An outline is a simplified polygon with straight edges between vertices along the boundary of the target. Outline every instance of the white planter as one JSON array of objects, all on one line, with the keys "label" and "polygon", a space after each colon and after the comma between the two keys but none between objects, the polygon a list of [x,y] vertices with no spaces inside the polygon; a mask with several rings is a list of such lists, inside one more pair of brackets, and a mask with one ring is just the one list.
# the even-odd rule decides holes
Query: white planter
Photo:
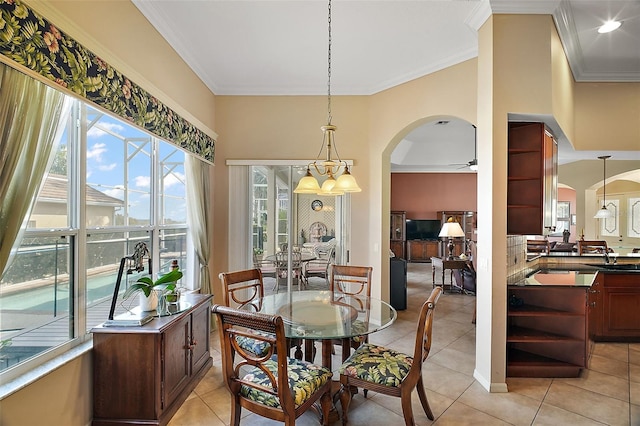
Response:
[{"label": "white planter", "polygon": [[158,303],[158,295],[156,291],[152,290],[147,298],[143,292],[140,292],[139,297],[139,304],[141,311],[152,311],[157,309]]}]

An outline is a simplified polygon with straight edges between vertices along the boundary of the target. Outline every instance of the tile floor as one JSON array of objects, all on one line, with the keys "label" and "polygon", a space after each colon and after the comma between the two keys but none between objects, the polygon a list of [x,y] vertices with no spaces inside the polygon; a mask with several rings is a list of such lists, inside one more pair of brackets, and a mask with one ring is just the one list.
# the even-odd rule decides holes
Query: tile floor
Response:
[{"label": "tile floor", "polygon": [[[435,417],[433,422],[427,419],[414,391],[413,410],[417,425],[640,425],[640,344],[596,344],[589,369],[583,372],[582,377],[571,379],[543,379],[513,378],[507,379],[509,393],[489,393],[474,380],[475,326],[471,322],[475,297],[468,295],[446,293],[440,298],[435,314],[432,349],[423,369],[428,398]],[[220,376],[220,357],[217,333],[212,333],[213,367],[172,419],[169,426],[229,425],[230,398]],[[409,265],[408,284],[408,309],[399,312],[397,321],[390,327],[370,336],[372,342],[389,346],[408,353],[412,352],[418,310],[432,288],[430,265],[413,263]],[[361,393],[355,396],[350,408],[350,425],[382,426],[400,425],[404,423],[399,399],[370,392],[366,400]],[[281,424],[254,415],[244,410],[241,425],[270,425]],[[297,420],[297,425],[318,425],[317,417],[312,413],[306,413]],[[334,359],[334,367],[339,366],[339,352]]]}]

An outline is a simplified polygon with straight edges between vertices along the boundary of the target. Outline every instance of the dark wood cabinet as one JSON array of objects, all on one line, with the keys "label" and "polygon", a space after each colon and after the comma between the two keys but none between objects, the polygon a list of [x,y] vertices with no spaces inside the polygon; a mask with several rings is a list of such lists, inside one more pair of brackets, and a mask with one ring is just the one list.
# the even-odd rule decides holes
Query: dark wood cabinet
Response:
[{"label": "dark wood cabinet", "polygon": [[407,240],[407,260],[411,262],[430,262],[432,257],[438,256],[438,241],[434,240]]},{"label": "dark wood cabinet", "polygon": [[406,212],[402,211],[392,211],[390,219],[390,248],[391,250],[397,258],[405,259],[406,257],[405,251],[406,243]]},{"label": "dark wood cabinet", "polygon": [[186,301],[192,307],[176,315],[157,318],[144,326],[134,327],[109,327],[99,326],[93,329],[93,346],[94,392],[93,425],[116,425],[133,424],[166,425],[212,364],[210,353],[210,295],[191,294],[186,296]]},{"label": "dark wood cabinet", "polygon": [[507,233],[522,235],[546,235],[555,229],[556,213],[554,209],[557,199],[557,144],[553,136],[543,123],[517,122],[510,122],[508,133],[507,212]]},{"label": "dark wood cabinet", "polygon": [[587,287],[509,286],[508,291],[507,352],[507,377],[578,377],[581,370],[587,366],[589,351],[587,308]]},{"label": "dark wood cabinet", "polygon": [[599,272],[596,277],[590,291],[589,306],[590,313],[589,332],[592,339],[596,341],[640,341],[640,274],[629,273]]}]

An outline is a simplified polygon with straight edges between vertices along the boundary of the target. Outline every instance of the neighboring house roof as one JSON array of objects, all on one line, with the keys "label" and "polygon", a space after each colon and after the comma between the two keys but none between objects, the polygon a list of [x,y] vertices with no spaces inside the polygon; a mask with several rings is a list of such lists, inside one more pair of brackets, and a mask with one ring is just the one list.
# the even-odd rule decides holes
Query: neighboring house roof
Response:
[{"label": "neighboring house roof", "polygon": [[[46,179],[38,198],[41,201],[66,203],[68,199],[68,180],[66,176],[53,174],[49,174]],[[124,205],[124,201],[114,197],[112,197],[87,185],[86,188],[86,203],[91,205],[112,206],[118,207]]]}]

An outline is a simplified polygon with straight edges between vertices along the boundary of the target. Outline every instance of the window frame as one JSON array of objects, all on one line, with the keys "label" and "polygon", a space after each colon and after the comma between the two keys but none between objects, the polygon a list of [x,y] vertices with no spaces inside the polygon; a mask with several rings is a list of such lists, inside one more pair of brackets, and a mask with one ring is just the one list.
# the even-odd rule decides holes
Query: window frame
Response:
[{"label": "window frame", "polygon": [[[87,185],[87,110],[92,109],[120,122],[124,125],[131,126],[120,118],[97,108],[85,101],[70,97],[73,104],[66,126],[67,172],[67,226],[52,229],[28,228],[24,230],[24,238],[40,237],[55,238],[69,238],[72,256],[69,260],[69,284],[74,287],[69,292],[69,314],[70,334],[65,342],[49,347],[19,363],[0,371],[0,397],[4,397],[45,375],[69,360],[78,356],[90,349],[92,335],[89,328],[96,325],[88,325],[88,315],[90,308],[87,304],[88,289],[87,264],[87,250],[88,236],[97,233],[148,232],[154,261],[154,277],[160,272],[160,241],[166,230],[183,230],[185,240],[181,245],[184,256],[184,262],[180,264],[181,269],[189,271],[183,279],[182,285],[190,290],[195,288],[195,283],[199,283],[199,274],[198,261],[193,249],[193,244],[189,230],[189,215],[185,214],[184,223],[166,223],[165,212],[159,212],[162,197],[167,198],[167,193],[159,194],[163,187],[160,182],[164,175],[160,155],[160,144],[164,143],[184,153],[183,167],[186,167],[186,156],[192,154],[171,143],[149,134],[151,150],[151,160],[150,175],[151,181],[150,224],[139,226],[120,226],[98,227],[90,226],[86,223],[87,209],[86,189]],[[41,326],[54,321],[44,319]],[[187,183],[187,173],[185,173],[185,187]],[[185,188],[184,200],[187,207]],[[161,217],[165,223],[159,224]],[[43,179],[49,176],[48,170]]]}]

